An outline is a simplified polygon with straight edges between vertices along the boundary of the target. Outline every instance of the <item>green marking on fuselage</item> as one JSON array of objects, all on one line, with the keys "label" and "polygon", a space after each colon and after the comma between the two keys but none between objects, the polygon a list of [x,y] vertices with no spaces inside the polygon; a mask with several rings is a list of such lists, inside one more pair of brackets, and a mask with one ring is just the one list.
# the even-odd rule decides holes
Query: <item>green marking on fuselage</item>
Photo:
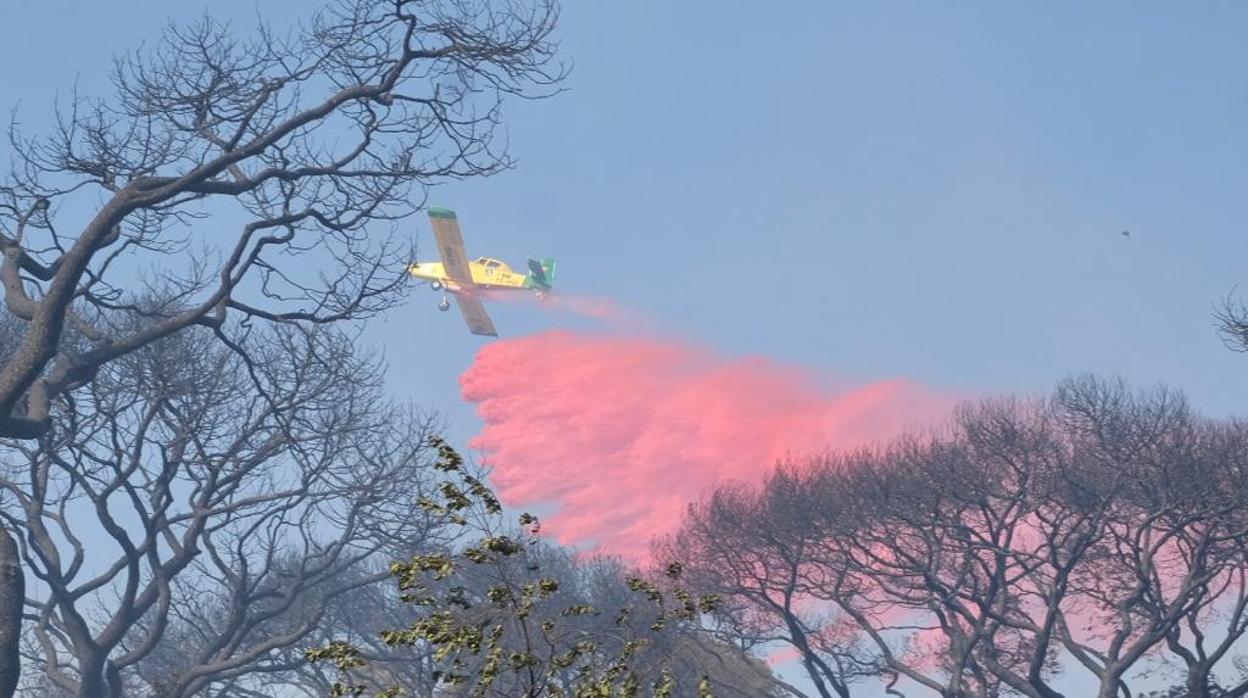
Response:
[{"label": "green marking on fuselage", "polygon": [[429,216],[433,218],[456,219],[456,214],[451,210],[443,208],[431,208],[427,211]]}]

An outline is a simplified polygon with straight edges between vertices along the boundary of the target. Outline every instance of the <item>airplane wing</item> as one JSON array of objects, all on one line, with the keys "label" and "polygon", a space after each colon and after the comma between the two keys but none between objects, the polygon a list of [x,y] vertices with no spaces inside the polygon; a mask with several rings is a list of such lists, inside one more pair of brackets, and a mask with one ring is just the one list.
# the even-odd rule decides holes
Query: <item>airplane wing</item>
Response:
[{"label": "airplane wing", "polygon": [[445,272],[449,278],[467,292],[452,294],[472,334],[498,337],[497,332],[481,301],[470,293],[473,287],[473,281],[459,225],[455,213],[447,209],[431,208],[428,212]]},{"label": "airplane wing", "polygon": [[465,288],[471,288],[473,281],[459,225],[455,213],[447,209],[431,208],[428,212],[445,272],[452,281]]},{"label": "airplane wing", "polygon": [[462,294],[452,294],[472,334],[497,337],[498,335],[492,322],[481,301],[474,296]]}]

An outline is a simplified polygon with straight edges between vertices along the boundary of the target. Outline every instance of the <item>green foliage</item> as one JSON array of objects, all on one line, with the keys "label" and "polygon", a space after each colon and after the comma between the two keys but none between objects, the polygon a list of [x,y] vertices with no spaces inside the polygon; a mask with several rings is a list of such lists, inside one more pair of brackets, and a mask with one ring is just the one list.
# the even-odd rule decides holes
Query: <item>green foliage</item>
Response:
[{"label": "green foliage", "polygon": [[[309,650],[304,654],[310,661],[331,662],[342,676],[349,676],[351,672],[364,666],[365,662],[362,657],[360,651],[344,642],[332,642],[324,647]],[[345,682],[338,682],[331,689],[331,695],[335,698],[360,695],[364,690],[364,686]]]},{"label": "green foliage", "polygon": [[[614,623],[587,623],[605,612],[593,603],[564,588],[558,579],[541,573],[541,556],[535,552],[540,522],[533,514],[520,514],[516,532],[502,533],[502,505],[484,482],[464,471],[464,459],[445,441],[434,438],[432,443],[438,453],[435,468],[448,476],[439,486],[440,501],[423,497],[418,503],[426,510],[464,528],[470,543],[459,551],[418,555],[390,566],[403,600],[411,604],[416,616],[405,628],[384,631],[380,638],[388,645],[430,652],[437,667],[435,675],[446,694],[476,698],[507,696],[530,698],[662,698],[677,695],[678,681],[668,661],[639,663],[638,656],[671,624],[692,622],[715,608],[718,600],[711,596],[697,597],[679,586],[683,567],[673,562],[664,571],[662,586],[638,576],[626,580],[633,597],[613,612]],[[368,670],[362,655],[348,644],[338,642],[307,652],[309,660],[331,662],[341,678],[334,687],[334,696],[363,695],[368,690],[352,677]],[[702,676],[695,689],[699,698],[714,698],[710,678]],[[398,686],[374,695],[400,696]]]}]

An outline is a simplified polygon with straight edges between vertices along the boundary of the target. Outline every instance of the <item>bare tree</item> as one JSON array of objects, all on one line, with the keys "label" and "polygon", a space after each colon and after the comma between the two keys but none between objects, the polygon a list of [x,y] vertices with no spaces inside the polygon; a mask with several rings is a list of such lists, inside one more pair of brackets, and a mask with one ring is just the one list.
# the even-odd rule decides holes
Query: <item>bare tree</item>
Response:
[{"label": "bare tree", "polygon": [[[235,38],[227,25],[210,19],[169,29],[154,49],[118,59],[112,77],[117,92],[111,99],[76,99],[59,113],[52,135],[36,139],[13,133],[14,167],[0,187],[0,277],[7,309],[25,323],[21,339],[0,368],[0,436],[32,438],[48,430],[49,400],[91,377],[102,364],[193,324],[213,328],[224,340],[228,317],[314,324],[368,315],[391,304],[409,258],[377,228],[410,214],[421,202],[422,188],[443,179],[489,175],[510,164],[492,140],[503,95],[532,96],[562,79],[550,37],[558,13],[554,0],[491,2],[483,0],[337,0],[289,36],[263,26],[252,38]],[[62,203],[104,201],[86,221],[62,220]],[[83,335],[82,347],[68,348],[62,341],[67,327]],[[135,287],[133,269],[160,268]]]},{"label": "bare tree", "polygon": [[241,691],[264,685],[264,675],[289,672],[305,663],[296,650],[311,642],[340,598],[390,577],[383,563],[436,544],[441,521],[413,504],[428,482],[430,418],[389,407],[380,397],[381,366],[354,356],[351,338],[331,331],[253,330],[249,360],[215,342],[212,331],[201,327],[154,342],[104,366],[90,384],[72,394],[54,412],[53,427],[35,441],[8,443],[0,483],[6,502],[0,515],[20,535],[21,556],[35,581],[25,600],[33,643],[31,658],[61,690],[83,697],[113,695],[191,696],[208,689]]},{"label": "bare tree", "polygon": [[[111,74],[116,93],[106,98],[73,97],[57,114],[51,134],[33,137],[11,128],[12,164],[0,184],[0,281],[6,309],[19,323],[6,323],[0,343],[0,436],[33,440],[50,430],[52,403],[92,379],[101,366],[152,342],[192,326],[205,326],[234,351],[247,352],[240,327],[253,320],[310,325],[369,317],[396,302],[410,256],[392,226],[422,205],[426,188],[440,181],[493,174],[511,165],[504,148],[494,138],[503,98],[550,95],[564,75],[551,36],[558,14],[557,0],[335,0],[290,33],[263,26],[243,39],[211,17],[187,26],[171,26],[154,48],[120,57]],[[13,570],[8,533],[0,527],[0,570]],[[0,601],[21,597],[19,577],[6,573]],[[18,673],[11,657],[0,656],[0,688]],[[17,634],[15,615],[0,615],[0,638]],[[71,213],[84,208],[93,212],[82,219]]]},{"label": "bare tree", "polygon": [[[168,624],[160,643],[128,675],[127,696],[209,695],[236,698],[278,695],[301,695],[313,698],[329,695],[336,679],[328,667],[306,660],[305,650],[344,638],[361,649],[377,685],[401,685],[414,695],[431,695],[436,684],[431,653],[388,647],[379,637],[407,609],[395,590],[385,566],[358,565],[315,587],[306,586],[279,615],[256,613],[248,644],[253,648],[268,647],[267,652],[248,663],[240,662],[225,671],[208,672],[200,690],[192,694],[178,688],[178,678],[200,673],[196,662],[205,655],[205,635],[200,628],[220,628],[239,612],[236,598],[221,600],[214,597],[183,612]],[[292,627],[301,631],[298,640],[291,643],[289,635]],[[191,606],[184,597],[182,605]]]},{"label": "bare tree", "polygon": [[1085,611],[1095,615],[1101,630],[1082,642],[1068,633],[1064,639],[1068,652],[1102,679],[1102,697],[1113,696],[1107,685],[1162,642],[1187,668],[1187,690],[1192,698],[1208,698],[1213,687],[1212,669],[1224,661],[1244,632],[1244,534],[1248,529],[1248,490],[1244,472],[1248,469],[1248,436],[1239,424],[1220,424],[1196,417],[1181,396],[1164,389],[1140,396],[1130,394],[1121,384],[1086,380],[1067,383],[1057,394],[1072,440],[1104,467],[1087,488],[1101,499],[1113,501],[1102,534],[1092,550],[1093,560],[1072,582]]},{"label": "bare tree", "polygon": [[[21,625],[20,621],[25,591],[25,579],[16,542],[9,533],[2,520],[0,520],[0,696],[12,696],[19,685],[21,664],[20,651]],[[18,334],[18,321],[7,312],[0,311],[0,363],[4,363],[16,348]]]},{"label": "bare tree", "polygon": [[12,696],[16,690],[20,676],[20,623],[12,621],[21,617],[25,588],[24,574],[20,564],[16,541],[10,535],[0,535],[0,618],[8,618],[10,622],[0,622],[0,696]]},{"label": "bare tree", "polygon": [[1236,352],[1248,352],[1248,306],[1236,298],[1233,292],[1226,296],[1216,308],[1214,312],[1215,324],[1226,346]]},{"label": "bare tree", "polygon": [[[934,610],[947,666],[966,672],[971,686],[945,686],[951,695],[993,695],[1004,687],[1023,695],[1052,698],[1060,695],[1048,680],[1061,653],[1094,675],[1101,698],[1132,695],[1125,680],[1184,619],[1196,625],[1203,606],[1226,597],[1209,586],[1228,567],[1213,564],[1212,550],[1222,544],[1214,530],[1235,519],[1232,502],[1244,502],[1242,494],[1222,495],[1225,465],[1245,457],[1242,445],[1212,435],[1223,431],[1193,416],[1181,398],[1166,390],[1135,396],[1120,383],[1084,379],[1065,383],[1049,403],[1026,406],[990,405],[964,410],[952,439],[920,449],[917,457],[885,463],[886,481],[913,482],[891,492],[852,490],[853,498],[876,511],[850,538],[866,561],[862,571],[878,589],[921,590],[913,599],[896,592],[887,600]],[[904,529],[895,528],[894,517],[907,522]]]},{"label": "bare tree", "polygon": [[[849,697],[852,683],[879,672],[878,659],[862,642],[861,634],[823,601],[824,569],[815,564],[822,533],[812,525],[808,479],[792,465],[779,467],[758,493],[739,485],[724,486],[705,501],[690,508],[679,534],[656,547],[656,555],[683,561],[690,585],[703,594],[715,594],[722,600],[712,615],[712,633],[748,651],[795,650],[811,683],[821,698]],[[800,690],[787,685],[790,694],[803,695]]]},{"label": "bare tree", "polygon": [[[1240,698],[1248,694],[1248,675],[1234,664],[1244,664],[1242,643],[1248,624],[1248,616],[1245,612],[1248,601],[1245,579],[1248,574],[1248,563],[1241,556],[1236,563],[1223,569],[1212,582],[1200,609],[1185,615],[1182,622],[1175,625],[1166,637],[1166,649],[1181,661],[1185,672],[1181,695],[1193,698]],[[1241,654],[1233,653],[1238,648]]]},{"label": "bare tree", "polygon": [[[962,407],[944,433],[899,439],[874,451],[816,459],[802,469],[785,469],[758,493],[729,487],[692,512],[679,539],[697,575],[720,582],[724,609],[757,609],[769,592],[773,618],[785,618],[791,598],[833,604],[875,648],[887,693],[904,697],[910,684],[948,698],[993,698],[1004,695],[1062,698],[1052,679],[1065,668],[1082,668],[1097,682],[1099,698],[1130,698],[1129,676],[1157,667],[1165,650],[1186,669],[1186,695],[1202,698],[1241,691],[1241,686],[1214,689],[1238,660],[1233,650],[1244,633],[1244,538],[1248,508],[1248,432],[1242,424],[1201,419],[1172,391],[1133,393],[1120,383],[1087,378],[1067,382],[1046,402],[991,401]],[[737,624],[757,641],[776,638],[766,623]]]},{"label": "bare tree", "polygon": [[[900,442],[880,457],[864,456],[837,463],[818,478],[829,499],[820,521],[826,537],[817,561],[826,578],[836,583],[820,590],[821,596],[836,604],[872,639],[883,658],[890,681],[903,677],[947,698],[996,696],[1009,689],[1036,696],[1016,674],[1022,642],[1002,618],[1016,603],[1013,584],[1026,569],[999,551],[1007,549],[1026,512],[1004,469],[985,468],[962,445],[918,440]],[[901,695],[895,685],[889,693]]]}]

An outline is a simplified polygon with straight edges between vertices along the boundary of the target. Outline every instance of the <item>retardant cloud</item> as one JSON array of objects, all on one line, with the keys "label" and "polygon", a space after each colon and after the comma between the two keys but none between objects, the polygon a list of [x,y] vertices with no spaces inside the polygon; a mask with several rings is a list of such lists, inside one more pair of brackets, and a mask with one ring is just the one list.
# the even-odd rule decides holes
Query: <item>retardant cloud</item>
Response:
[{"label": "retardant cloud", "polygon": [[672,340],[552,331],[532,336],[495,342],[483,348],[460,381],[465,398],[476,405],[485,427],[470,445],[483,451],[493,471],[491,478],[504,501],[513,506],[556,505],[557,513],[545,519],[544,529],[566,544],[595,545],[602,551],[639,559],[645,556],[651,536],[674,530],[688,503],[727,479],[756,483],[781,457],[861,445],[896,433],[906,426],[936,416],[949,402],[903,379],[878,382],[849,389],[831,389],[828,377],[760,358],[726,359],[703,348]]}]

